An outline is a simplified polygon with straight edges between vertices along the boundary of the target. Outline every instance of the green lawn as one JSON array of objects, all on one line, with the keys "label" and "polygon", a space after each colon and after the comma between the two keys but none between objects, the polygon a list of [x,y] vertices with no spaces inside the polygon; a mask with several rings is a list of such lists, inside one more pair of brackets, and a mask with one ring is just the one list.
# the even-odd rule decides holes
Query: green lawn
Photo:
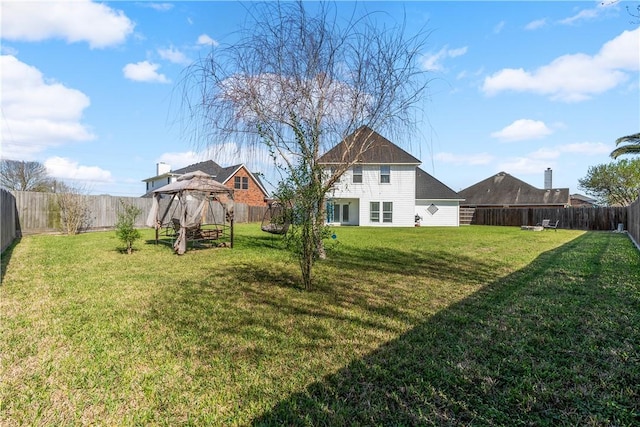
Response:
[{"label": "green lawn", "polygon": [[279,238],[260,232],[257,224],[237,226],[235,249],[195,249],[179,257],[168,246],[152,244],[152,231],[145,230],[132,255],[123,254],[114,232],[66,236],[44,235],[26,237],[3,254],[0,300],[0,425],[482,425],[607,425],[632,426],[640,422],[640,255],[625,235],[604,232],[554,231],[534,232],[508,227],[415,228],[403,229],[336,228],[337,239],[329,241],[329,258],[317,264],[313,291],[301,290],[297,263],[281,248]]}]

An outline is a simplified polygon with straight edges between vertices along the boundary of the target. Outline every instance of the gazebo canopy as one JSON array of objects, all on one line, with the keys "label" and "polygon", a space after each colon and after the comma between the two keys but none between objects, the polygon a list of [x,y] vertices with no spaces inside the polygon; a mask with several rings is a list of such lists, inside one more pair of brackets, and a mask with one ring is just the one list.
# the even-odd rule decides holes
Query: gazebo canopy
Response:
[{"label": "gazebo canopy", "polygon": [[[196,171],[181,176],[175,181],[153,191],[153,204],[148,216],[146,224],[156,229],[156,240],[158,240],[158,230],[161,228],[173,201],[177,200],[178,204],[176,208],[180,227],[177,238],[173,245],[175,250],[179,254],[183,254],[186,250],[187,230],[200,227],[206,211],[206,205],[214,201],[226,206],[226,216],[231,228],[231,235],[233,235],[233,190],[216,181],[209,175],[200,171]],[[171,199],[163,214],[159,216],[159,202],[163,195],[170,195]],[[194,206],[189,200],[198,201]]]},{"label": "gazebo canopy", "polygon": [[216,181],[209,175],[200,171],[196,171],[181,176],[175,181],[153,191],[154,195],[163,194],[171,195],[186,191],[200,192],[212,194],[217,194],[228,195],[231,199],[233,196],[233,190]]}]

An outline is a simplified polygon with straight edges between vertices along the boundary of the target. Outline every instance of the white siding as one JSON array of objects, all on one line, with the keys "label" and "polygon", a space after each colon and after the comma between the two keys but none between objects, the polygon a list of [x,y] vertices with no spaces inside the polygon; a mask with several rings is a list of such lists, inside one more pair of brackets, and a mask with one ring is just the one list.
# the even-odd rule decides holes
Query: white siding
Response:
[{"label": "white siding", "polygon": [[[459,201],[443,200],[417,200],[415,207],[415,214],[422,217],[421,226],[459,226]],[[437,209],[436,213],[431,213],[427,210],[433,204]]]},{"label": "white siding", "polygon": [[[414,226],[415,210],[415,165],[391,165],[391,174],[390,183],[380,184],[380,165],[364,165],[362,167],[363,176],[362,183],[353,183],[351,169],[342,176],[340,183],[336,184],[336,189],[333,194],[333,198],[359,199],[359,219],[358,224],[362,226]],[[382,202],[393,202],[393,220],[390,224],[382,222]],[[371,201],[380,203],[380,223],[371,222],[369,209]]]},{"label": "white siding", "polygon": [[178,179],[177,178],[173,176],[167,176],[160,178],[153,181],[150,181],[146,184],[148,184],[147,192],[160,188],[170,183],[174,182]]}]

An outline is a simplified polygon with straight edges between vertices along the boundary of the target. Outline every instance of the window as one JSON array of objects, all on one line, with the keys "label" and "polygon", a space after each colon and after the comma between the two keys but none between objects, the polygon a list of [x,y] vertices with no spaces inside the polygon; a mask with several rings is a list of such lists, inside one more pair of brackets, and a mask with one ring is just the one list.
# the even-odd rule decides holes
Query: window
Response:
[{"label": "window", "polygon": [[373,222],[380,222],[380,203],[378,202],[370,202],[370,221]]},{"label": "window", "polygon": [[247,189],[249,188],[248,183],[248,177],[240,177],[236,176],[235,178],[234,176],[234,189]]},{"label": "window", "polygon": [[383,222],[387,223],[391,223],[392,222],[393,208],[393,202],[383,202]]},{"label": "window", "polygon": [[342,217],[342,222],[347,223],[345,222],[349,222],[349,206],[350,205],[346,204],[344,206],[343,204]]},{"label": "window", "polygon": [[355,183],[362,183],[362,166],[353,166],[353,175],[352,182]]},{"label": "window", "polygon": [[381,165],[380,168],[380,183],[390,183],[390,166],[388,165]]}]

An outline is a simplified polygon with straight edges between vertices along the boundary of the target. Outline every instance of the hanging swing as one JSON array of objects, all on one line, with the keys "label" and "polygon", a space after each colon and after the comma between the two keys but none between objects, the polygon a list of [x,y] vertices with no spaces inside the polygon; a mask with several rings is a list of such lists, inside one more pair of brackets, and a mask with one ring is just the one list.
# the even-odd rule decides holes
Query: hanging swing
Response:
[{"label": "hanging swing", "polygon": [[265,199],[269,208],[266,211],[261,224],[261,230],[268,233],[281,235],[286,234],[290,225],[290,215],[288,211],[281,202],[271,199]]}]

